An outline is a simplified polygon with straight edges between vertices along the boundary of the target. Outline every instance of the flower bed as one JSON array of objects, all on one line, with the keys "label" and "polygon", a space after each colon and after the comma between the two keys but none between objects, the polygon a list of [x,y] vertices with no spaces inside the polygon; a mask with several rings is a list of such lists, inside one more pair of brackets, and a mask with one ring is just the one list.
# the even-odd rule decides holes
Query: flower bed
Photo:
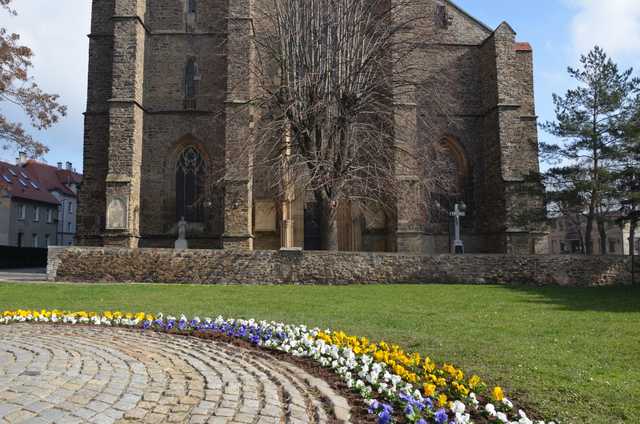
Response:
[{"label": "flower bed", "polygon": [[467,377],[463,371],[450,364],[438,365],[428,357],[415,353],[406,353],[398,346],[382,342],[374,343],[365,338],[352,336],[340,332],[274,322],[226,318],[207,319],[165,316],[161,314],[106,312],[100,314],[92,312],[70,312],[55,310],[17,310],[0,313],[0,324],[23,322],[117,326],[165,332],[177,332],[189,334],[219,334],[244,340],[256,346],[279,351],[298,357],[310,359],[333,371],[355,392],[364,398],[369,407],[368,413],[376,415],[380,424],[406,422],[422,424],[433,423],[441,424],[492,423],[545,424],[545,422],[531,420],[524,411],[515,407],[499,386],[489,390],[480,377],[474,375]]}]

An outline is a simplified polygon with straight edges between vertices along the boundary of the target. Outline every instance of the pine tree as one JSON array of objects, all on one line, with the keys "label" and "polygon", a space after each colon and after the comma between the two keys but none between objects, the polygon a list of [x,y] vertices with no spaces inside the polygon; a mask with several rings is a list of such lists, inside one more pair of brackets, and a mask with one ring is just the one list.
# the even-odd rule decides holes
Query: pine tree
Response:
[{"label": "pine tree", "polygon": [[629,248],[630,254],[633,255],[635,250],[635,236],[640,219],[640,95],[636,99],[635,111],[629,121],[624,133],[624,142],[622,148],[622,165],[620,169],[616,174],[616,186],[619,191],[620,199],[620,209],[622,213],[621,219],[624,223],[630,223]]},{"label": "pine tree", "polygon": [[[619,203],[619,193],[616,187],[617,171],[624,155],[624,141],[628,134],[640,93],[640,79],[632,77],[633,70],[620,71],[618,67],[601,48],[597,46],[586,55],[581,56],[579,68],[568,68],[568,74],[579,83],[576,88],[570,89],[562,96],[554,94],[553,98],[556,120],[542,125],[545,130],[562,139],[559,144],[542,144],[542,151],[548,158],[552,158],[557,166],[547,172],[547,181],[556,179],[560,184],[548,186],[550,197],[567,190],[576,192],[571,197],[584,203],[580,206],[587,216],[586,228],[584,236],[586,254],[593,254],[592,231],[595,223],[600,234],[600,251],[603,255],[607,251],[606,223],[613,211]],[[582,182],[573,188],[561,182],[556,176],[573,176],[567,180]]]}]

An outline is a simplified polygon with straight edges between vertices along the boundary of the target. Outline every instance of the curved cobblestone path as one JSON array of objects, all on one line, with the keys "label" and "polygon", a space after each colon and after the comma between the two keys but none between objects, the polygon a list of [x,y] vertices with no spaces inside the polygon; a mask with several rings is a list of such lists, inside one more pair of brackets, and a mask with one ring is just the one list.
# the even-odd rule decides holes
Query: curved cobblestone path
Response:
[{"label": "curved cobblestone path", "polygon": [[338,395],[325,383],[292,364],[278,360],[264,352],[239,347],[221,342],[132,330],[100,327],[82,327],[24,324],[0,325],[0,422],[51,423],[117,423],[134,422],[157,423],[171,422],[186,423],[253,423],[257,424],[288,423],[324,423],[349,422],[350,412],[346,399]]}]

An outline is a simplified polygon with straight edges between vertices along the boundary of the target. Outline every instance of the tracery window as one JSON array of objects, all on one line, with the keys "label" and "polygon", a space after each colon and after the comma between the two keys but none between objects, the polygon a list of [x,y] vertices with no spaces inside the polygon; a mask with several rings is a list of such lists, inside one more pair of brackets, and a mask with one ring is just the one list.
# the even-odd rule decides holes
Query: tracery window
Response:
[{"label": "tracery window", "polygon": [[183,216],[187,222],[204,222],[204,201],[206,170],[205,162],[200,152],[194,146],[189,146],[182,151],[178,158],[176,165],[176,216],[179,221]]}]

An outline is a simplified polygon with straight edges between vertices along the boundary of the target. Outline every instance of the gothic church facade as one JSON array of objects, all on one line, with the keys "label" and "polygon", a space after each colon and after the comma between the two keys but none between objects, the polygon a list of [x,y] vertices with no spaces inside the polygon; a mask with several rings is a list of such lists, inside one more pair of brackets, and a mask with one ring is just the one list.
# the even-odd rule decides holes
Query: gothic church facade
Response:
[{"label": "gothic church facade", "polygon": [[[90,46],[88,98],[85,117],[84,178],[80,193],[78,243],[91,246],[172,247],[177,233],[177,223],[183,216],[188,223],[189,245],[194,248],[276,249],[284,245],[283,207],[261,181],[257,181],[249,162],[241,152],[241,146],[256,130],[251,110],[242,107],[252,95],[250,34],[256,0],[93,0]],[[492,253],[535,253],[540,234],[520,223],[518,211],[542,207],[540,199],[527,188],[526,177],[538,171],[538,140],[533,88],[532,48],[526,43],[517,42],[514,30],[506,22],[492,30],[449,1],[421,0],[423,13],[434,18],[419,28],[421,41],[416,59],[424,62],[427,73],[439,77],[439,88],[448,100],[450,115],[426,129],[414,118],[426,114],[419,87],[410,99],[398,99],[398,106],[415,126],[401,129],[410,132],[416,143],[441,142],[451,163],[456,203],[464,200],[468,212],[462,223],[467,252]],[[436,222],[419,213],[408,190],[398,194],[397,212],[380,216],[362,216],[355,207],[344,207],[339,214],[339,247],[346,250],[446,253],[451,245],[451,226],[447,216]],[[291,204],[287,219],[293,222],[293,244],[306,249],[317,248],[318,232],[304,194]],[[207,189],[206,176],[213,168],[224,177],[215,185],[214,201],[201,202],[196,199]]]}]

